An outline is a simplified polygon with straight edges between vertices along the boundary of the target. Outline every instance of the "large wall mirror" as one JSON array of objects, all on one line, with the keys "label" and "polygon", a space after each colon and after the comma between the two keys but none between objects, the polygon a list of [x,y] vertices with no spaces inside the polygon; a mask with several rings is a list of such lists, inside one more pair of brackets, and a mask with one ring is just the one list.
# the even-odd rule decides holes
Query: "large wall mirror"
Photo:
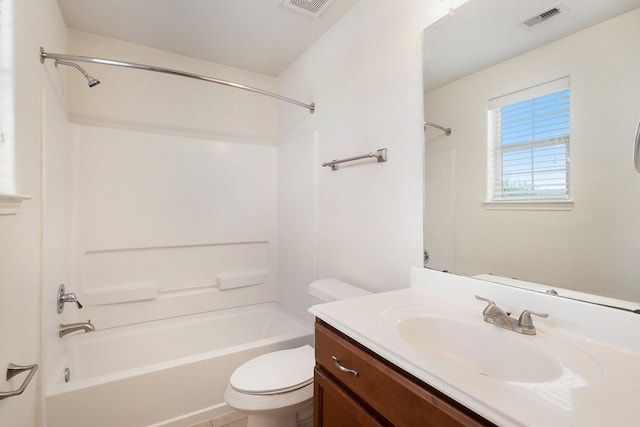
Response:
[{"label": "large wall mirror", "polygon": [[[425,226],[424,247],[429,256],[426,267],[544,291],[556,290],[562,296],[589,299],[633,309],[640,307],[640,175],[634,168],[633,154],[640,113],[640,0],[587,1],[581,0],[470,0],[424,31],[425,142]],[[523,134],[534,135],[527,142]]]}]

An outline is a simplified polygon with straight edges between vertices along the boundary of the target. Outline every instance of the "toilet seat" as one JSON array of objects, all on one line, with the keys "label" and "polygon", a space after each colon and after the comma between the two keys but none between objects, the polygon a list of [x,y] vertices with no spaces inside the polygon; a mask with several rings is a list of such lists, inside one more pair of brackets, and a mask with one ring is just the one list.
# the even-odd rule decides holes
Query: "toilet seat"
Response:
[{"label": "toilet seat", "polygon": [[309,344],[301,347],[264,354],[253,359],[240,366],[232,375],[229,383],[230,387],[238,392],[253,395],[272,395],[290,392],[312,384],[315,361],[314,349]]}]

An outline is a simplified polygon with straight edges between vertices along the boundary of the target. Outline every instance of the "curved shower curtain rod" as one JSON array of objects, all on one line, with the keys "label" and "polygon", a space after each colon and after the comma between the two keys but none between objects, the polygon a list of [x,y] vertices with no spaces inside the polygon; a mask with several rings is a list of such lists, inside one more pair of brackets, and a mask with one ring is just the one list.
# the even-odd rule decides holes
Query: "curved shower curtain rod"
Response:
[{"label": "curved shower curtain rod", "polygon": [[256,93],[307,108],[312,114],[315,110],[315,103],[308,104],[280,95],[265,90],[228,81],[202,75],[161,67],[115,60],[82,56],[53,53],[48,53],[41,46],[40,51],[40,61],[43,65],[46,59],[52,59],[58,61],[69,61],[93,63],[152,71],[173,75],[201,80],[232,87]]}]

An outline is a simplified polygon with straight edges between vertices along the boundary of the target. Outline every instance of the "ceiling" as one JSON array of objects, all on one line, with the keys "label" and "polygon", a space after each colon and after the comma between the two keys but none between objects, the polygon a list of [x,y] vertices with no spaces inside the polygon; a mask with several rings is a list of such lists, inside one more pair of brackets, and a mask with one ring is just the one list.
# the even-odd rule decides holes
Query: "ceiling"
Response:
[{"label": "ceiling", "polygon": [[[424,33],[424,88],[426,92],[522,53],[526,52],[596,24],[640,7],[640,0],[471,0],[429,27]],[[563,12],[546,21],[529,28],[520,22],[553,7],[559,7]]]},{"label": "ceiling", "polygon": [[207,61],[273,76],[277,76],[346,13],[358,0],[332,0],[318,17],[310,16],[283,6],[283,0],[61,0],[57,0],[67,27],[73,29],[146,46]]}]

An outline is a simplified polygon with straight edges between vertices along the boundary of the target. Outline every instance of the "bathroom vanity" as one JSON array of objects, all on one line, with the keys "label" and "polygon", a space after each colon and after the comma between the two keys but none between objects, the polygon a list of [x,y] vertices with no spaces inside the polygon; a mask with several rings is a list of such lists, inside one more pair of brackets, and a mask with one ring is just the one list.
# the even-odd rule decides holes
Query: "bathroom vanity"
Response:
[{"label": "bathroom vanity", "polygon": [[[497,425],[506,427],[527,426],[635,426],[640,418],[640,372],[637,368],[640,364],[640,317],[635,313],[419,268],[413,268],[410,288],[313,306],[309,310],[316,318],[314,426],[472,426]],[[490,323],[483,318],[487,303],[476,299],[475,294],[492,299],[502,310],[515,316],[524,311],[549,314],[546,318],[534,317],[536,335],[525,335]]]},{"label": "bathroom vanity", "polygon": [[315,328],[316,350],[316,365],[314,379],[314,427],[332,427],[381,426],[390,425],[397,426],[432,426],[436,427],[461,426],[484,426],[493,424],[465,408],[428,385],[395,366],[322,321],[317,319]]}]

